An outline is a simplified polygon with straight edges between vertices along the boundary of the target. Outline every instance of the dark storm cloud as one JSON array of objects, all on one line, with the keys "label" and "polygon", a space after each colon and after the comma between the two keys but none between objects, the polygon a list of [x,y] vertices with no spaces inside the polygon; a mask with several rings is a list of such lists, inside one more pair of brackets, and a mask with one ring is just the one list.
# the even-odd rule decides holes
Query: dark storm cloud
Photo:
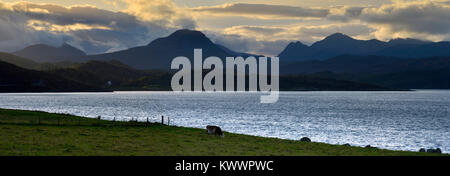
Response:
[{"label": "dark storm cloud", "polygon": [[89,6],[76,6],[69,8],[67,8],[55,5],[43,5],[27,3],[20,3],[12,6],[13,10],[18,13],[22,13],[30,19],[43,20],[51,22],[55,24],[63,25],[67,25],[79,23],[88,24],[111,25],[111,22],[115,22],[122,27],[128,27],[126,26],[134,27],[138,22],[137,18],[124,13],[118,12],[113,12],[96,8]]},{"label": "dark storm cloud", "polygon": [[[68,8],[56,5],[26,3],[4,4],[0,3],[0,51],[14,51],[32,44],[42,43],[57,46],[66,42],[78,47],[84,50],[88,53],[100,53],[113,50],[123,49],[146,44],[152,40],[174,30],[148,21],[141,21],[135,16],[126,13],[109,11],[89,6],[76,6]],[[192,28],[192,24],[187,21],[179,21],[183,24]]]},{"label": "dark storm cloud", "polygon": [[435,34],[450,34],[450,6],[444,2],[425,1],[423,2],[405,2],[401,4],[386,5],[379,8],[370,8],[364,9],[360,17],[361,20],[372,24],[384,24],[390,26],[393,31],[401,31],[422,33]]}]

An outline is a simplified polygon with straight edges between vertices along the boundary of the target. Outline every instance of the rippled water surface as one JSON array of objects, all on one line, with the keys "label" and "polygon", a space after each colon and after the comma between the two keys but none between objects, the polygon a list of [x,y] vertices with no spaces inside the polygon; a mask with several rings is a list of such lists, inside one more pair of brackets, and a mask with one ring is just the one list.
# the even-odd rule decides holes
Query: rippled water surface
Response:
[{"label": "rippled water surface", "polygon": [[275,137],[289,139],[299,139],[304,136],[310,137],[314,141],[336,144],[342,144],[347,143],[360,146],[369,145],[388,149],[416,151],[420,148],[434,148],[439,147],[446,153],[450,153],[450,91],[438,90],[421,90],[409,92],[282,92],[278,102],[274,104],[259,104],[259,98],[262,94],[238,93],[183,93],[161,92],[125,92],[103,93],[38,93],[0,94],[0,108],[35,110],[51,112],[66,113],[91,117],[101,116],[105,118],[127,120],[138,117],[142,121],[148,117],[154,121],[159,121],[161,115],[169,117],[171,125],[203,128],[207,125],[220,125],[224,131],[269,137]]}]

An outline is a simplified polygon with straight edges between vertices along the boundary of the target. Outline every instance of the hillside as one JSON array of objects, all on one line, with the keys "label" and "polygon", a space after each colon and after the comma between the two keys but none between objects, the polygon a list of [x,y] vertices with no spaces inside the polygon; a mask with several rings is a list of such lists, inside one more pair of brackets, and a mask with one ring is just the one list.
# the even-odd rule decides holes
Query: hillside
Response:
[{"label": "hillside", "polygon": [[57,62],[66,61],[77,62],[81,62],[81,60],[79,59],[68,59],[71,57],[77,57],[86,56],[86,53],[68,44],[64,44],[58,47],[55,47],[43,44],[38,44],[36,45],[32,45],[20,50],[13,53],[12,54],[16,55],[21,57],[28,58],[36,62]]},{"label": "hillside", "polygon": [[367,76],[353,79],[354,80],[365,82],[369,82],[373,84],[389,87],[397,88],[410,89],[450,89],[450,67],[445,69],[427,70],[416,70],[399,72],[384,74]]},{"label": "hillside", "polygon": [[[91,61],[66,69],[61,69],[50,71],[50,73],[62,76],[67,79],[95,86],[110,88],[113,90],[160,90],[171,91],[171,85],[172,73],[153,70],[137,70],[123,64],[118,61],[111,61],[107,62],[99,61]],[[280,76],[280,89],[283,90],[392,90],[387,88],[368,84],[348,81],[341,81],[329,78],[324,78],[301,75]],[[109,81],[112,85],[107,85]]]},{"label": "hillside", "polygon": [[38,63],[29,59],[13,55],[14,54],[4,53],[0,52],[0,61],[9,63],[27,69],[37,70],[40,69],[40,63]]},{"label": "hillside", "polygon": [[98,86],[108,88],[115,90],[170,90],[170,84],[171,76],[169,73],[153,70],[140,70],[134,69],[118,61],[112,60],[114,61],[90,61],[86,63],[78,64],[70,68],[60,69],[50,71],[50,73],[62,76],[67,79],[83,83],[94,86]]},{"label": "hillside", "polygon": [[66,61],[51,63],[42,63],[33,61],[33,60],[17,56],[12,54],[0,52],[0,61],[6,62],[26,69],[42,71],[52,70],[70,67],[75,64],[74,63]]},{"label": "hillside", "polygon": [[450,57],[436,57],[416,59],[403,59],[394,57],[374,56],[341,55],[330,59],[321,61],[308,61],[292,62],[280,65],[280,74],[307,73],[324,72],[326,71],[338,73],[360,73],[375,74],[397,72],[412,70],[429,70],[450,68]]},{"label": "hillside", "polygon": [[0,92],[73,92],[96,91],[100,91],[104,90],[94,86],[88,86],[82,83],[68,80],[64,78],[57,75],[51,74],[44,72],[29,70],[15,66],[15,65],[0,61]]},{"label": "hillside", "polygon": [[103,60],[101,61],[117,60],[134,68],[141,69],[158,69],[166,71],[170,70],[170,63],[175,57],[182,56],[188,57],[191,60],[193,60],[194,48],[203,48],[203,58],[211,56],[216,56],[223,59],[228,56],[237,56],[237,54],[241,55],[248,56],[249,54],[235,52],[220,45],[215,44],[200,31],[184,30],[179,30],[166,37],[158,38],[145,46],[132,48],[122,51],[97,55],[87,56],[86,60]]},{"label": "hillside", "polygon": [[357,80],[353,81],[341,80],[329,77],[322,77],[315,75],[289,75],[285,76],[280,76],[280,90],[287,91],[293,90],[294,91],[299,91],[303,90],[310,91],[377,91],[396,90],[391,88],[361,82],[357,82]]},{"label": "hillside", "polygon": [[380,86],[401,89],[450,89],[450,57],[437,57],[418,59],[403,59],[390,57],[374,56],[359,56],[343,55],[334,58],[322,61],[308,61],[298,62],[282,65],[280,69],[285,74],[303,74],[318,77],[367,83]]}]

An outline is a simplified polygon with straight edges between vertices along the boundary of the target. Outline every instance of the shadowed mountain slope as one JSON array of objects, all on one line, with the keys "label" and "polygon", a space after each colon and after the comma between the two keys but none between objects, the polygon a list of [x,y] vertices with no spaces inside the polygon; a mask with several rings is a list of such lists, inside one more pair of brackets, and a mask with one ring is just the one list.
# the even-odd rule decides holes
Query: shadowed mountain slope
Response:
[{"label": "shadowed mountain slope", "polygon": [[191,60],[193,60],[194,49],[199,48],[203,49],[203,59],[204,59],[210,56],[216,56],[222,59],[229,56],[245,55],[241,53],[234,52],[224,47],[214,43],[201,32],[190,30],[180,30],[175,32],[167,37],[157,39],[145,46],[132,48],[122,51],[97,55],[88,56],[87,58],[91,60],[101,60],[105,61],[112,60],[117,60],[134,68],[143,69],[153,69],[170,70],[170,63],[175,57],[182,56],[188,57]]},{"label": "shadowed mountain slope", "polygon": [[86,54],[82,51],[68,44],[63,44],[63,45],[59,47],[55,47],[43,44],[38,44],[36,45],[29,46],[21,50],[15,52],[12,54],[19,56],[30,59],[37,62],[52,62],[69,61],[73,61],[78,62],[81,61],[76,59],[74,60],[70,60],[66,58],[77,57],[86,56]]},{"label": "shadowed mountain slope", "polygon": [[30,70],[18,67],[12,64],[0,61],[0,92],[73,92],[96,91],[105,91],[95,86],[89,86],[79,82],[71,81],[57,75],[52,74],[45,72]]}]

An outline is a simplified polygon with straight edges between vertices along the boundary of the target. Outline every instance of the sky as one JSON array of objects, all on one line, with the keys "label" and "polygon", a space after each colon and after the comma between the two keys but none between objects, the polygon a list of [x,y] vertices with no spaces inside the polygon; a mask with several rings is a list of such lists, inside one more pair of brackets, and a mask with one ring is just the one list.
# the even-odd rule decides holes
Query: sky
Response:
[{"label": "sky", "polygon": [[145,45],[157,38],[166,36],[179,29],[191,29],[203,31],[212,41],[239,52],[269,55],[278,55],[289,42],[298,41],[309,45],[331,34],[338,32],[343,33],[358,39],[377,39],[385,41],[395,38],[414,38],[435,41],[450,41],[450,0],[319,0],[200,0],[29,0],[25,1],[7,0],[0,0],[0,51],[9,52],[15,51],[34,44],[45,44],[56,46],[68,43],[90,54],[96,54],[117,51],[133,47]]}]

